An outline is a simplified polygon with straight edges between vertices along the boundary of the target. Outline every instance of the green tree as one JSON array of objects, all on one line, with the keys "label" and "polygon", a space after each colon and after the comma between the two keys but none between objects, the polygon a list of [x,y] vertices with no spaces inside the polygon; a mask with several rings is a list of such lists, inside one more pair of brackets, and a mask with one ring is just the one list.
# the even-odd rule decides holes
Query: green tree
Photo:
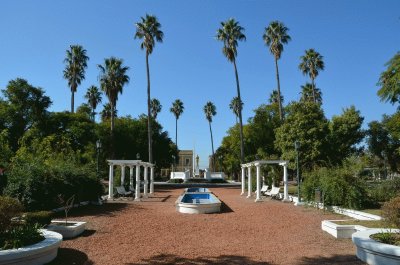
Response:
[{"label": "green tree", "polygon": [[233,112],[235,115],[236,119],[236,123],[238,123],[239,112],[243,107],[243,103],[238,97],[234,97],[231,101],[229,105],[229,107]]},{"label": "green tree", "polygon": [[269,98],[268,102],[271,104],[279,104],[280,101],[282,105],[284,100],[284,99],[283,95],[278,96],[278,91],[276,90],[272,90],[272,91]]},{"label": "green tree", "polygon": [[98,104],[101,103],[102,99],[101,92],[96,86],[92,85],[87,90],[85,97],[88,101],[88,103],[91,108],[91,117],[94,122],[95,120],[95,116],[96,112],[95,111],[97,107]]},{"label": "green tree", "polygon": [[79,106],[78,107],[76,111],[76,114],[81,115],[83,115],[88,118],[92,120],[93,120],[92,117],[92,108],[88,105],[90,104],[84,103],[83,103]]},{"label": "green tree", "polygon": [[184,107],[183,103],[180,99],[176,99],[172,104],[172,106],[170,109],[170,110],[174,115],[176,119],[176,134],[175,143],[177,148],[179,149],[177,140],[178,130],[177,123],[180,116],[183,112],[184,111]]},{"label": "green tree", "polygon": [[319,73],[319,71],[324,70],[325,64],[324,66],[323,56],[321,55],[313,49],[310,49],[305,51],[305,55],[301,56],[300,59],[301,61],[299,65],[300,72],[301,70],[304,75],[309,75],[309,76],[311,80],[313,91],[313,99],[314,103],[317,103],[316,90],[315,80]]},{"label": "green tree", "polygon": [[8,141],[14,153],[19,147],[19,141],[26,131],[36,126],[42,128],[46,126],[46,119],[48,114],[47,110],[52,103],[49,97],[45,95],[44,91],[40,88],[33,87],[24,79],[17,78],[17,79],[9,81],[6,89],[1,91],[4,97],[4,100],[0,101],[0,129],[7,129],[9,137]]},{"label": "green tree", "polygon": [[136,31],[135,38],[143,39],[143,42],[141,44],[141,49],[146,49],[146,58],[147,80],[147,103],[148,111],[147,115],[148,119],[148,153],[149,162],[152,163],[153,161],[152,152],[151,119],[151,110],[150,79],[150,74],[148,57],[152,52],[154,48],[156,42],[162,42],[164,34],[160,29],[162,25],[158,22],[157,17],[146,14],[146,17],[141,17],[141,22],[136,23]]},{"label": "green tree", "polygon": [[[237,53],[238,41],[245,41],[246,37],[243,32],[244,32],[244,28],[240,26],[238,22],[231,18],[225,22],[221,22],[221,28],[218,29],[216,39],[223,42],[223,47],[222,51],[225,56],[229,61],[233,63],[234,67],[236,82],[237,92],[237,96],[240,102],[242,102],[240,92],[240,87],[238,74],[236,62]],[[243,131],[242,112],[242,108],[239,108],[239,117],[240,139],[240,159],[241,163],[244,163],[244,144]]]},{"label": "green tree", "polygon": [[364,132],[361,128],[363,123],[364,118],[361,116],[360,111],[356,110],[354,106],[343,110],[343,113],[339,116],[333,116],[329,124],[330,133],[329,142],[330,149],[330,154],[329,159],[331,163],[336,164],[342,164],[343,160],[353,155],[357,154],[361,150],[356,146],[364,139]]},{"label": "green tree", "polygon": [[118,98],[118,94],[122,94],[123,90],[123,86],[129,82],[129,77],[126,73],[130,67],[123,66],[123,60],[112,57],[104,60],[104,65],[98,65],[100,72],[100,84],[101,88],[105,93],[108,98],[110,104],[111,112],[111,128],[110,126],[111,134],[111,150],[112,157],[114,156],[113,149],[113,144],[114,134],[113,136],[114,128],[114,114],[116,109],[116,105]]},{"label": "green tree", "polygon": [[159,113],[160,113],[162,109],[162,106],[159,100],[155,98],[154,97],[151,101],[150,105],[151,107],[151,113],[153,118],[156,119],[157,119],[158,112]]},{"label": "green tree", "polygon": [[[323,111],[319,105],[312,103],[304,103],[292,102],[287,108],[287,116],[282,125],[276,129],[276,137],[275,146],[282,154],[282,158],[291,161],[295,161],[296,154],[294,146],[295,141],[300,141],[300,151],[299,162],[302,168],[307,169],[312,169],[316,166],[321,165],[326,165],[327,147],[327,136],[329,135],[328,122],[324,115]],[[295,165],[291,162],[289,166],[294,169]]]},{"label": "green tree", "polygon": [[383,72],[381,73],[378,84],[381,87],[378,91],[378,95],[381,99],[381,100],[386,102],[388,101],[392,104],[398,103],[400,100],[400,52],[397,52],[393,58],[388,62],[384,65],[388,68]]},{"label": "green tree", "polygon": [[[305,83],[307,84],[301,86],[301,95],[300,102],[314,102],[321,105],[322,103],[322,93],[320,89],[318,88],[316,88],[314,89],[312,84],[308,83]],[[315,97],[315,102],[314,99],[314,95]]]},{"label": "green tree", "polygon": [[[263,36],[263,39],[266,45],[269,46],[270,52],[274,55],[276,72],[277,86],[277,98],[280,99],[281,97],[280,83],[279,79],[278,62],[284,49],[283,45],[288,43],[291,39],[287,32],[289,30],[282,22],[278,21],[272,21],[267,28],[266,26]],[[284,116],[283,113],[282,102],[278,99],[279,109],[279,116],[282,121]]]},{"label": "green tree", "polygon": [[204,107],[203,110],[207,119],[209,123],[210,134],[211,138],[212,153],[213,161],[213,171],[215,171],[215,157],[213,139],[212,129],[211,125],[213,116],[217,115],[216,114],[216,106],[210,101],[208,101]]},{"label": "green tree", "polygon": [[[101,119],[103,121],[111,119],[111,107],[110,103],[107,103],[103,105],[103,109],[100,113]],[[118,111],[116,108],[113,115],[115,119],[118,115]]]},{"label": "green tree", "polygon": [[71,45],[69,50],[66,50],[66,57],[64,61],[66,65],[63,73],[65,78],[68,82],[68,84],[71,90],[71,113],[74,113],[74,94],[77,90],[77,88],[81,83],[81,81],[85,79],[85,70],[87,67],[87,62],[89,58],[86,54],[86,50],[82,46],[78,45]]}]

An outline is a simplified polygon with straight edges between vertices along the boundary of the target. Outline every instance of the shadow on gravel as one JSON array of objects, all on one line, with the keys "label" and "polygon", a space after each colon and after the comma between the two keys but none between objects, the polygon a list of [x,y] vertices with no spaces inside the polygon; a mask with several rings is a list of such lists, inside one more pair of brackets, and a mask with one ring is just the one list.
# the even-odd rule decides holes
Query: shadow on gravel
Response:
[{"label": "shadow on gravel", "polygon": [[234,212],[226,203],[222,202],[221,207],[221,213],[229,213]]},{"label": "shadow on gravel", "polygon": [[46,264],[47,265],[68,265],[72,264],[77,265],[91,265],[96,264],[92,261],[91,261],[85,253],[74,249],[66,248],[59,248],[57,258],[51,262]]},{"label": "shadow on gravel", "polygon": [[296,263],[296,265],[310,265],[315,264],[315,265],[319,264],[332,265],[340,264],[353,265],[361,265],[366,264],[360,260],[354,255],[333,255],[335,256],[327,257],[323,257],[319,256],[315,257],[303,257],[299,263]]},{"label": "shadow on gravel", "polygon": [[181,257],[175,255],[167,254],[162,254],[149,258],[150,259],[145,259],[138,263],[125,263],[125,265],[148,265],[152,264],[157,265],[177,264],[200,265],[206,264],[217,265],[224,265],[228,264],[237,265],[244,265],[242,264],[251,265],[271,265],[271,263],[264,262],[251,260],[248,257],[232,255],[224,255],[216,257],[193,258],[193,259],[189,258]]},{"label": "shadow on gravel", "polygon": [[[121,202],[115,203],[111,202],[109,203],[105,203],[102,205],[93,205],[81,206],[77,208],[73,208],[70,212],[69,216],[74,217],[95,216],[114,216],[114,214],[128,207],[128,206],[132,207],[132,206],[139,209],[140,207],[136,205],[130,204],[125,202]],[[57,213],[56,213],[55,217],[65,217],[65,213],[62,211]]]}]

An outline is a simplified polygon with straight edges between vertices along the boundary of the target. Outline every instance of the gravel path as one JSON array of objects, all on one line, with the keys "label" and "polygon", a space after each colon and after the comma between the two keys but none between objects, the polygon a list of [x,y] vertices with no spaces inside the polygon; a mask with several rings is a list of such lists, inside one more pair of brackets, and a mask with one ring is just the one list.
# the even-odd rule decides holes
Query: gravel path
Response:
[{"label": "gravel path", "polygon": [[210,188],[225,204],[221,214],[194,215],[182,214],[175,211],[174,202],[184,189],[165,189],[157,188],[154,196],[139,203],[128,201],[118,201],[100,206],[88,206],[84,208],[71,210],[71,215],[76,220],[88,221],[88,230],[78,238],[63,241],[56,260],[50,263],[54,265],[73,264],[141,264],[288,264],[364,264],[355,257],[355,248],[350,239],[338,240],[321,230],[321,221],[325,219],[338,219],[337,215],[327,214],[310,208],[296,207],[291,204],[267,199],[264,203],[257,203],[240,195],[240,189],[236,188]]}]

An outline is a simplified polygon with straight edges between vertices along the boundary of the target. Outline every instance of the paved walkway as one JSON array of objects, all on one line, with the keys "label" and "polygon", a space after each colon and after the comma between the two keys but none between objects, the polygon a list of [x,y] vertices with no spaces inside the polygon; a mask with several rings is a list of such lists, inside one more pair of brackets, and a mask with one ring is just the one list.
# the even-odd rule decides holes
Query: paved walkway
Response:
[{"label": "paved walkway", "polygon": [[118,201],[100,206],[89,206],[85,208],[70,210],[74,219],[89,221],[88,230],[79,238],[63,241],[57,259],[51,264],[198,264],[343,264],[364,264],[355,257],[355,248],[349,239],[336,239],[321,230],[321,219],[338,219],[337,215],[325,214],[321,211],[309,208],[296,207],[291,204],[268,200],[261,203],[254,203],[254,199],[250,200],[240,196],[240,189],[236,187],[224,188],[210,188],[225,204],[221,214],[191,215],[177,213],[173,204],[183,189],[157,188],[154,196],[139,203],[128,201]]}]

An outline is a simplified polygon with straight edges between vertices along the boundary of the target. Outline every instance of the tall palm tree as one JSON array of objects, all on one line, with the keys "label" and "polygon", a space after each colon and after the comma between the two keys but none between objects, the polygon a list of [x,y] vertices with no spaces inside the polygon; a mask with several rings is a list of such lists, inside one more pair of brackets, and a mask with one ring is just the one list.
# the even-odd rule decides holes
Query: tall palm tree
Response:
[{"label": "tall palm tree", "polygon": [[162,42],[164,34],[160,29],[162,25],[158,22],[157,17],[146,14],[145,18],[141,16],[141,22],[136,23],[136,29],[135,38],[144,39],[140,46],[141,48],[146,50],[146,58],[147,80],[147,96],[148,118],[148,141],[149,159],[149,163],[152,163],[153,158],[152,157],[152,143],[151,124],[150,120],[151,115],[150,106],[151,102],[150,87],[150,74],[148,57],[152,52],[155,45],[155,41]]},{"label": "tall palm tree", "polygon": [[[110,103],[107,103],[103,105],[103,109],[100,113],[100,114],[102,121],[103,121],[107,120],[111,118],[111,107]],[[115,108],[113,117],[116,118],[117,116],[118,111]]]},{"label": "tall palm tree", "polygon": [[123,66],[123,60],[112,57],[105,59],[104,65],[97,65],[100,70],[100,77],[99,75],[101,89],[105,92],[110,104],[111,114],[111,155],[114,156],[113,144],[114,138],[114,120],[116,108],[116,104],[118,99],[118,94],[122,94],[123,90],[123,86],[129,82],[129,77],[126,73],[130,67]]},{"label": "tall palm tree", "polygon": [[[265,27],[265,31],[263,35],[263,39],[266,45],[269,46],[270,52],[274,55],[276,72],[278,100],[279,98],[280,100],[281,96],[280,83],[278,66],[278,62],[284,49],[283,45],[288,43],[292,39],[287,33],[289,29],[280,21],[272,21],[266,29]],[[278,102],[280,119],[283,120],[283,114],[282,103],[279,99]]]},{"label": "tall palm tree", "polygon": [[[322,104],[322,93],[320,89],[318,88],[316,88],[314,89],[311,83],[306,83],[306,84],[301,86],[302,91],[300,92],[301,96],[300,101],[303,102],[313,102],[318,104]],[[315,96],[315,102],[314,99],[314,94]]]},{"label": "tall palm tree", "polygon": [[243,108],[243,102],[239,100],[239,98],[237,97],[233,97],[229,105],[229,107],[233,112],[235,114],[236,120],[236,124],[238,124],[239,110]]},{"label": "tall palm tree", "polygon": [[85,79],[85,70],[87,67],[87,62],[89,58],[86,54],[86,50],[82,46],[78,45],[71,45],[69,50],[66,50],[66,57],[63,62],[66,64],[65,68],[63,72],[64,77],[68,82],[68,84],[71,90],[71,113],[74,113],[74,94],[77,90],[77,88],[81,83],[81,81]]},{"label": "tall palm tree", "polygon": [[88,103],[91,108],[91,117],[94,122],[95,120],[95,111],[97,107],[98,104],[101,103],[102,99],[101,92],[96,86],[92,85],[87,90],[85,97],[88,101]]},{"label": "tall palm tree", "polygon": [[170,110],[174,115],[176,119],[176,140],[175,142],[178,149],[179,150],[178,146],[177,137],[177,122],[180,116],[183,112],[184,108],[183,102],[179,99],[176,99],[172,104],[172,108],[171,106]]},{"label": "tall palm tree", "polygon": [[[283,102],[284,100],[284,99],[283,95],[279,95],[278,91],[276,90],[272,90],[271,94],[270,95],[269,100],[268,100],[270,104],[278,104],[279,102]],[[280,100],[277,99],[281,98],[280,99]]]},{"label": "tall palm tree", "polygon": [[211,124],[213,116],[217,115],[216,114],[216,106],[210,101],[209,100],[203,108],[207,121],[208,119],[210,132],[211,138],[212,151],[213,165],[213,171],[215,171],[215,157],[213,141],[213,137]]},{"label": "tall palm tree", "polygon": [[311,79],[312,86],[313,90],[313,99],[316,104],[316,98],[315,88],[316,89],[315,83],[315,79],[318,75],[320,70],[324,70],[324,65],[323,56],[321,55],[313,49],[310,49],[305,51],[305,55],[301,56],[300,59],[301,61],[299,65],[299,69],[302,71],[303,75],[308,75]]},{"label": "tall palm tree", "polygon": [[159,100],[155,98],[153,98],[150,103],[151,109],[151,113],[153,118],[156,119],[157,119],[158,112],[159,113],[160,113],[162,109],[162,106]]},{"label": "tall palm tree", "polygon": [[[225,22],[221,22],[221,28],[217,29],[216,39],[223,42],[223,47],[222,51],[228,60],[233,63],[234,67],[236,82],[237,92],[237,96],[240,102],[242,102],[240,94],[240,87],[238,74],[236,62],[237,53],[238,41],[245,41],[246,37],[243,32],[244,30],[235,19],[231,18]],[[241,163],[244,163],[244,145],[243,132],[242,111],[242,107],[240,106],[239,110],[240,136],[241,152],[240,157]]]}]

